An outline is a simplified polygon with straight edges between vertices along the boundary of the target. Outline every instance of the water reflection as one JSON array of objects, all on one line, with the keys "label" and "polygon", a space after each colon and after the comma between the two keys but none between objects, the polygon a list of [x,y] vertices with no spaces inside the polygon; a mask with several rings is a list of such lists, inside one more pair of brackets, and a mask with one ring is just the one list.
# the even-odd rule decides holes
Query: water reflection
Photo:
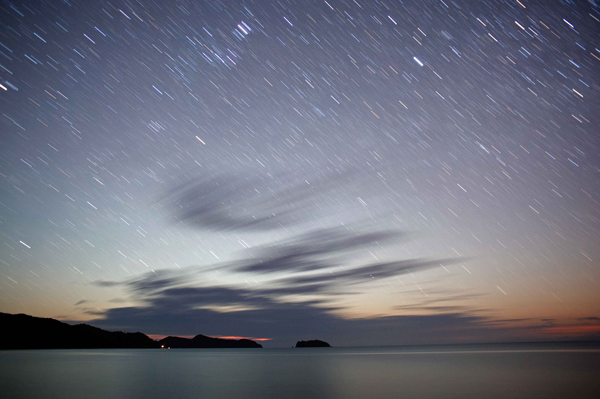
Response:
[{"label": "water reflection", "polygon": [[231,350],[90,350],[9,351],[0,352],[0,384],[3,397],[14,399],[27,398],[144,398],[284,398],[288,399],[349,398],[508,398],[563,397],[600,398],[600,351],[597,347],[521,346],[422,348],[358,348]]}]

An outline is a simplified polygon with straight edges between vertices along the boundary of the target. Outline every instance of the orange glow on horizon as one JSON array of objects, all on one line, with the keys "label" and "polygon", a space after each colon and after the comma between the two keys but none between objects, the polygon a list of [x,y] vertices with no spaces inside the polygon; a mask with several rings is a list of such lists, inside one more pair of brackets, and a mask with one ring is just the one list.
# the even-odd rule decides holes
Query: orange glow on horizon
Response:
[{"label": "orange glow on horizon", "polygon": [[[148,337],[154,340],[158,341],[171,335],[152,334],[146,334]],[[177,337],[181,338],[185,338],[190,339],[195,337],[195,335],[178,335]]]},{"label": "orange glow on horizon", "polygon": [[600,325],[571,325],[569,326],[557,326],[544,328],[540,330],[544,334],[556,336],[568,336],[579,337],[596,334],[600,334]]},{"label": "orange glow on horizon", "polygon": [[210,336],[211,338],[228,339],[233,340],[246,339],[256,341],[268,341],[273,339],[271,338],[254,338],[250,337],[232,336],[222,336],[219,335],[215,336]]},{"label": "orange glow on horizon", "polygon": [[[208,336],[212,338],[227,339],[233,340],[246,339],[256,341],[268,341],[273,339],[271,338],[257,338],[237,336],[224,336],[217,335],[213,336]],[[149,334],[147,334],[147,336],[154,340],[158,341],[171,335]],[[178,335],[175,337],[191,339],[195,337],[195,335]]]}]

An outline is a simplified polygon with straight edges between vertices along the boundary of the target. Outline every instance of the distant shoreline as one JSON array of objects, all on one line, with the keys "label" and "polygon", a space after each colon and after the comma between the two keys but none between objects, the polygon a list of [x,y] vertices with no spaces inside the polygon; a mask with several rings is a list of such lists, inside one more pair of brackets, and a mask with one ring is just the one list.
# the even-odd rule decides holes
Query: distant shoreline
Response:
[{"label": "distant shoreline", "polygon": [[167,337],[159,341],[155,341],[143,333],[112,332],[85,324],[70,325],[51,318],[40,318],[23,314],[12,314],[0,313],[0,323],[3,327],[0,331],[0,350],[57,349],[157,349],[173,347],[192,348],[262,348],[262,345],[247,339],[234,340],[208,337],[203,335],[198,335],[192,339],[176,337]]},{"label": "distant shoreline", "polygon": [[[0,323],[4,328],[0,329],[0,350],[103,349],[242,349],[263,348],[257,342],[247,339],[238,340],[215,338],[199,335],[191,339],[176,337],[167,337],[159,341],[155,341],[143,333],[111,332],[85,324],[72,325],[50,318],[42,318],[21,314],[9,314],[0,312]],[[487,346],[497,348],[527,346],[531,348],[536,346],[542,349],[552,346],[565,346],[587,348],[600,348],[600,340],[562,340],[558,341],[546,340],[539,341],[492,342],[391,345],[335,346],[336,349],[396,348],[407,351],[426,348],[441,348],[449,350],[468,347],[479,348]],[[289,349],[289,346],[279,346],[268,349]],[[310,347],[300,349],[316,349]]]}]

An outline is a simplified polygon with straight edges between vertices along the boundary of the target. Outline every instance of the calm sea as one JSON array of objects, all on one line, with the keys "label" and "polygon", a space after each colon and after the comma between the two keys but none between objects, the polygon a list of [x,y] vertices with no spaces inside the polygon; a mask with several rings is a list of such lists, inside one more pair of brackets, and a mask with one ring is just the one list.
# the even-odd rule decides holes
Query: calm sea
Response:
[{"label": "calm sea", "polygon": [[335,399],[340,398],[374,399],[379,398],[596,398],[600,398],[600,349],[598,345],[486,345],[392,348],[247,349],[193,350],[56,350],[0,351],[0,399],[38,398],[49,399],[151,398],[196,399],[227,398]]}]

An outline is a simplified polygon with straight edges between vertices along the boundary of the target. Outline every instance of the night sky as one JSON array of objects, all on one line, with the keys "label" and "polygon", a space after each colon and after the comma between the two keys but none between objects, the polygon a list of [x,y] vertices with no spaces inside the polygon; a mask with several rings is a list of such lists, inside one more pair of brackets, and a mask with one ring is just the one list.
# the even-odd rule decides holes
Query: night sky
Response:
[{"label": "night sky", "polygon": [[357,0],[353,1],[190,0],[88,1],[0,1],[0,311],[85,322],[110,330],[140,331],[153,336],[199,334],[273,339],[266,345],[287,347],[300,339],[324,339],[335,345],[364,345],[590,338],[600,335],[600,6],[594,1]]}]

